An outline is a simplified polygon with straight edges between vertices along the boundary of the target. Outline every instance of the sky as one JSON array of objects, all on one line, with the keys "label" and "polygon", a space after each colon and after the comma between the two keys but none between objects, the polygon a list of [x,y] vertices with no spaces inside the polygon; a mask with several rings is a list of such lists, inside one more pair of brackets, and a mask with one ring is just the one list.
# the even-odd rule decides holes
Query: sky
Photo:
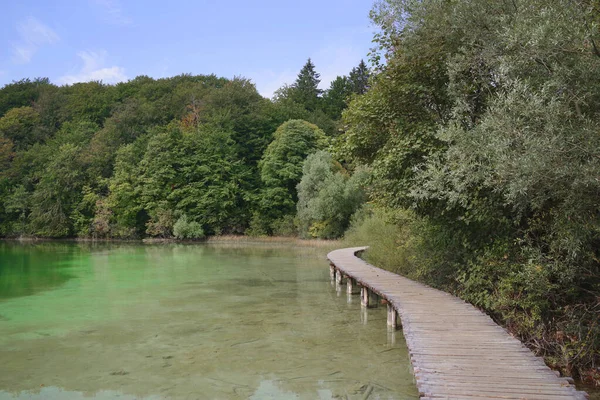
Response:
[{"label": "sky", "polygon": [[3,2],[0,15],[0,87],[15,80],[26,78],[47,77],[55,84],[61,85],[100,79],[105,83],[115,83],[146,75],[156,78],[174,76],[182,73],[209,74],[230,78],[241,76],[252,80],[261,94],[269,98],[283,84],[292,84],[309,56],[321,75],[321,88],[325,89],[337,75],[347,75],[363,58],[366,62],[375,29],[368,18],[373,0],[188,0],[19,0]]}]

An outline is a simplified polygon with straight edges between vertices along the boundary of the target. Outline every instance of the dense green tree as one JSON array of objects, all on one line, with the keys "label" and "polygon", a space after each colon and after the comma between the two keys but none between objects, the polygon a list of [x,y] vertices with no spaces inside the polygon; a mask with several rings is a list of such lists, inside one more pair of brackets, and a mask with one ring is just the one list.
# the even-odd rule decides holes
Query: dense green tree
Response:
[{"label": "dense green tree", "polygon": [[366,180],[366,171],[362,169],[357,170],[351,177],[339,164],[334,162],[330,154],[325,151],[319,151],[308,156],[303,166],[303,176],[297,187],[298,192],[297,217],[301,234],[314,237],[330,239],[341,237],[349,225],[351,217],[366,199],[364,184]]},{"label": "dense green tree", "polygon": [[371,74],[365,62],[362,59],[358,66],[353,68],[350,72],[348,76],[339,76],[331,82],[330,86],[323,94],[321,104],[323,111],[327,113],[333,120],[338,121],[341,117],[342,111],[346,109],[353,95],[362,95],[366,93],[369,87],[369,82]]},{"label": "dense green tree", "polygon": [[[209,233],[244,232],[252,209],[256,208],[262,184],[258,164],[277,127],[295,113],[260,96],[248,80],[241,78],[230,80],[211,75],[205,76],[182,75],[158,80],[143,76],[114,86],[95,82],[57,87],[46,81],[23,81],[0,88],[7,110],[0,118],[2,144],[1,148],[0,195],[4,201],[0,202],[0,235],[28,234],[45,236],[140,237],[149,234],[163,236],[172,234],[176,222],[185,214],[188,225],[200,224]],[[74,156],[71,165],[76,176],[60,181],[60,174],[68,169],[66,158],[57,159],[67,148]],[[159,143],[172,131],[174,139],[166,148]],[[164,178],[170,174],[180,183],[172,189]],[[35,202],[27,200],[22,209],[16,206],[15,200],[35,198]],[[298,108],[304,116],[310,113],[303,108]],[[188,175],[182,175],[182,165]]]},{"label": "dense green tree", "polygon": [[[534,0],[518,3],[499,0],[450,2],[386,0],[377,3],[371,15],[380,28],[374,60],[378,73],[366,95],[354,99],[344,115],[346,133],[338,144],[338,156],[357,165],[363,163],[372,166],[372,199],[382,206],[399,210],[405,217],[404,207],[415,210],[410,224],[421,227],[418,242],[408,253],[419,254],[416,276],[457,293],[484,308],[556,364],[575,374],[597,363],[600,333],[593,315],[600,289],[598,196],[600,187],[593,177],[599,173],[597,133],[600,55],[595,49],[599,34],[592,2],[550,2]],[[557,340],[557,332],[567,333],[568,339]],[[426,253],[436,263],[430,263],[420,256]]]},{"label": "dense green tree", "polygon": [[12,108],[27,107],[32,106],[38,99],[40,95],[40,92],[51,85],[48,78],[37,78],[33,80],[27,79],[16,81],[6,85],[0,89],[0,117]]},{"label": "dense green tree", "polygon": [[437,124],[443,124],[450,116],[450,104],[444,90],[448,83],[448,78],[443,63],[444,56],[441,52],[434,55],[439,63],[433,64],[426,53],[418,51],[414,52],[402,49],[397,51],[384,70],[373,79],[373,86],[365,95],[355,97],[344,114],[345,134],[339,139],[337,147],[337,156],[341,159],[358,165],[367,164],[372,166],[372,196],[380,204],[387,206],[412,206],[414,200],[410,196],[414,181],[415,168],[425,161],[427,157],[441,149],[444,143],[435,136],[435,128]]},{"label": "dense green tree", "polygon": [[0,134],[0,179],[5,176],[6,173],[10,166],[11,162],[14,157],[14,145],[12,141],[8,138],[4,137]]},{"label": "dense green tree", "polygon": [[141,171],[139,166],[147,147],[148,137],[142,137],[131,144],[122,146],[118,151],[116,157],[114,172],[108,182],[109,192],[107,198],[101,201],[97,206],[96,217],[100,210],[103,218],[100,225],[109,229],[103,229],[102,235],[117,237],[138,237],[143,236],[149,218],[148,213],[142,206],[139,190]]},{"label": "dense green tree", "polygon": [[339,120],[342,114],[342,111],[347,107],[347,103],[352,92],[352,84],[347,76],[339,76],[334,80],[332,81],[328,90],[324,94],[322,100],[323,108],[330,117],[335,120]]},{"label": "dense green tree", "polygon": [[296,187],[302,176],[302,165],[307,156],[316,150],[324,148],[327,144],[326,135],[317,126],[301,120],[291,120],[278,127],[274,135],[274,140],[267,148],[262,159],[259,164],[261,179],[265,186],[261,201],[264,218],[268,221],[273,221],[286,215],[293,215],[297,196]]},{"label": "dense green tree", "polygon": [[361,95],[365,94],[369,88],[369,82],[371,74],[364,60],[361,60],[358,66],[353,68],[349,74],[348,79],[351,90],[351,92],[356,94]]},{"label": "dense green tree", "polygon": [[35,186],[31,199],[31,213],[30,220],[32,232],[40,236],[57,237],[73,235],[73,226],[69,213],[81,192],[81,166],[78,159],[80,148],[72,144],[66,144],[61,146],[51,158],[47,167],[46,173],[42,175],[41,179]]},{"label": "dense green tree", "polygon": [[45,135],[40,125],[40,115],[31,107],[20,107],[13,108],[6,112],[4,116],[0,120],[0,135],[11,140],[17,149],[24,149],[35,143],[44,139]]},{"label": "dense green tree", "polygon": [[110,116],[111,109],[116,99],[116,92],[114,87],[100,82],[88,82],[86,83],[78,83],[68,86],[63,89],[65,102],[61,110],[63,120],[78,120],[85,119],[102,126],[105,119]]},{"label": "dense green tree", "polygon": [[315,67],[310,58],[309,58],[298,74],[296,81],[292,84],[290,94],[292,100],[301,105],[308,111],[316,111],[320,106],[320,97],[322,93],[322,90],[318,88],[320,81],[320,74],[316,72]]}]

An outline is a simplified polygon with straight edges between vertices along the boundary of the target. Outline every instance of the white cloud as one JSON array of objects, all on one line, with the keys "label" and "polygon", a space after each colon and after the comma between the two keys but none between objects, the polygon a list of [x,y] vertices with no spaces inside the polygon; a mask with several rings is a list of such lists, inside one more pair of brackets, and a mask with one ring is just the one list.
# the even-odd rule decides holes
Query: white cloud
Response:
[{"label": "white cloud", "polygon": [[21,64],[29,62],[35,53],[42,45],[53,44],[60,40],[59,36],[50,28],[35,18],[30,16],[16,26],[19,34],[19,40],[12,45],[13,49],[13,55],[12,60],[16,63]]},{"label": "white cloud", "polygon": [[100,6],[103,10],[107,21],[113,24],[120,25],[129,25],[133,23],[133,21],[130,17],[126,16],[124,12],[121,4],[119,0],[92,0],[96,5]]},{"label": "white cloud", "polygon": [[83,65],[77,73],[64,75],[56,80],[60,84],[71,84],[79,82],[100,81],[111,84],[128,80],[124,68],[116,66],[105,67],[105,60],[107,55],[106,51],[95,52],[89,51],[82,51],[77,54],[81,59],[83,63]]}]

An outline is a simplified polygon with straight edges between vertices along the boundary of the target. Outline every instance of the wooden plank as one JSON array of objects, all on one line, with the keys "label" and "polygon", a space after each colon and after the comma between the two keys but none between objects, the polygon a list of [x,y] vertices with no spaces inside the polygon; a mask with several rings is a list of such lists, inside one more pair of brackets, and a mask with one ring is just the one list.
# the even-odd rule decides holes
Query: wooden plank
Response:
[{"label": "wooden plank", "polygon": [[483,400],[488,399],[579,400],[585,398],[586,394],[576,390],[569,379],[560,377],[545,365],[542,358],[537,357],[518,340],[475,307],[449,294],[384,270],[375,267],[356,257],[355,253],[365,251],[365,247],[335,250],[327,255],[331,265],[350,282],[361,285],[364,303],[371,305],[377,299],[368,295],[372,292],[381,297],[388,306],[387,324],[402,326],[421,399]]}]

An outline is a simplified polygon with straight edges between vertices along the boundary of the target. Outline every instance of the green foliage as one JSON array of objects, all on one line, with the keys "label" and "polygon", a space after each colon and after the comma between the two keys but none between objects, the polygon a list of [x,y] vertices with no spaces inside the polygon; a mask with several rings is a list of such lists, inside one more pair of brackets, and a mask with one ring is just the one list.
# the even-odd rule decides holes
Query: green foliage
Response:
[{"label": "green foliage", "polygon": [[69,217],[69,211],[77,201],[81,188],[81,168],[78,158],[80,148],[72,144],[66,144],[59,147],[57,153],[50,158],[46,171],[34,188],[31,199],[31,210],[30,221],[32,232],[37,235],[52,237],[70,236],[74,233],[71,221]]},{"label": "green foliage", "polygon": [[358,66],[353,68],[349,74],[348,79],[349,84],[351,92],[360,95],[362,95],[366,93],[370,87],[371,72],[364,61],[365,60],[361,60]]},{"label": "green foliage", "polygon": [[343,112],[347,107],[353,95],[364,95],[370,86],[371,73],[365,62],[362,59],[358,66],[353,68],[350,72],[348,76],[339,76],[331,82],[329,89],[324,92],[321,103],[323,111],[333,120],[339,120]]},{"label": "green foliage", "polygon": [[168,238],[172,236],[174,224],[174,216],[172,210],[165,208],[169,206],[164,202],[157,204],[150,214],[150,219],[147,223],[146,233],[152,236],[162,238]]},{"label": "green foliage", "polygon": [[4,116],[0,120],[0,135],[12,141],[17,149],[24,149],[37,142],[43,140],[45,136],[39,124],[40,119],[38,113],[31,107],[21,107],[17,108],[13,108],[6,112]]},{"label": "green foliage", "polygon": [[318,87],[320,80],[320,74],[316,72],[315,67],[310,58],[309,58],[306,63],[302,68],[295,82],[291,87],[290,94],[292,100],[301,105],[308,111],[314,111],[319,108],[320,98],[322,92]]},{"label": "green foliage", "polygon": [[307,156],[319,149],[324,148],[327,144],[326,135],[317,126],[301,120],[291,120],[279,126],[274,135],[274,139],[267,148],[259,164],[261,180],[264,184],[261,203],[264,213],[262,217],[269,221],[273,221],[294,213],[294,207],[297,200],[296,186],[300,181],[302,174],[302,166]]},{"label": "green foliage", "polygon": [[331,82],[330,87],[323,96],[323,107],[329,116],[334,119],[339,119],[347,105],[347,101],[352,92],[352,84],[348,78],[344,76],[339,76]]},{"label": "green foliage", "polygon": [[246,229],[245,234],[251,237],[260,237],[267,236],[271,228],[269,224],[270,221],[266,221],[261,213],[256,210],[252,215],[249,225],[248,229]]},{"label": "green foliage", "polygon": [[176,222],[173,227],[173,234],[176,238],[181,239],[201,239],[205,237],[205,235],[201,225],[197,222],[193,221],[188,221],[187,215],[183,214]]},{"label": "green foliage", "polygon": [[91,187],[85,185],[82,190],[82,197],[78,204],[73,209],[70,215],[74,230],[78,237],[107,237],[109,232],[108,226],[100,226],[96,227],[95,222],[95,215],[101,215],[102,211],[96,209],[100,201],[98,194],[93,191]]},{"label": "green foliage", "polygon": [[[397,265],[401,272],[454,292],[485,309],[561,369],[582,376],[599,362],[600,334],[597,321],[600,268],[598,248],[600,241],[600,215],[598,211],[600,160],[598,137],[600,96],[597,9],[596,3],[529,0],[520,4],[498,0],[453,2],[388,0],[378,2],[372,12],[373,21],[381,27],[372,56],[378,72],[366,94],[353,100],[344,115],[345,133],[335,146],[338,157],[355,165],[368,164],[372,170],[372,199],[391,213],[415,212],[410,219],[398,221],[375,213],[348,233],[374,232],[379,224],[396,237],[394,243],[382,241],[388,251],[374,246],[373,253],[383,252],[382,265]],[[392,261],[393,252],[401,258]]]},{"label": "green foliage", "polygon": [[14,145],[11,139],[4,137],[0,135],[0,179],[7,174],[5,172],[9,169],[11,162],[15,155],[13,151]]},{"label": "green foliage", "polygon": [[0,89],[0,117],[4,115],[11,109],[15,108],[31,106],[34,102],[39,101],[40,94],[47,88],[52,86],[47,78],[37,78],[33,80],[27,79],[18,80],[6,85]]},{"label": "green foliage", "polygon": [[297,236],[298,232],[296,227],[296,223],[295,219],[293,215],[285,215],[272,222],[271,227],[273,236],[293,237]]},{"label": "green foliage", "polygon": [[[11,236],[27,234],[50,237],[139,238],[146,236],[171,237],[177,224],[183,231],[198,232],[195,223],[207,234],[240,233],[266,234],[274,232],[285,235],[295,234],[296,186],[301,178],[303,162],[307,155],[329,144],[325,135],[334,136],[339,130],[339,124],[323,108],[318,74],[309,59],[293,85],[282,89],[274,101],[262,98],[250,80],[242,78],[227,79],[214,76],[181,75],[161,80],[143,76],[115,85],[92,82],[56,87],[46,79],[26,80],[12,83],[0,89],[0,236]],[[341,103],[334,115],[339,117]]]},{"label": "green foliage", "polygon": [[87,120],[102,126],[105,119],[110,116],[112,106],[116,98],[116,92],[114,87],[94,81],[85,83],[77,83],[64,88],[65,104],[61,109],[63,120]]},{"label": "green foliage", "polygon": [[349,224],[351,216],[365,200],[365,193],[363,187],[367,177],[366,171],[359,169],[349,178],[347,171],[342,170],[340,166],[334,163],[330,154],[324,151],[319,152],[309,155],[304,164],[302,179],[297,187],[298,191],[297,216],[299,228],[302,234],[318,238],[331,239],[341,237]]},{"label": "green foliage", "polygon": [[366,254],[369,261],[373,264],[416,280],[420,280],[439,288],[450,291],[456,291],[455,279],[454,275],[464,256],[465,250],[460,248],[461,238],[454,235],[443,226],[438,225],[428,218],[417,215],[413,210],[393,208],[384,208],[370,204],[366,204],[353,215],[350,227],[345,234],[344,241],[350,246],[367,245],[371,247]]}]

